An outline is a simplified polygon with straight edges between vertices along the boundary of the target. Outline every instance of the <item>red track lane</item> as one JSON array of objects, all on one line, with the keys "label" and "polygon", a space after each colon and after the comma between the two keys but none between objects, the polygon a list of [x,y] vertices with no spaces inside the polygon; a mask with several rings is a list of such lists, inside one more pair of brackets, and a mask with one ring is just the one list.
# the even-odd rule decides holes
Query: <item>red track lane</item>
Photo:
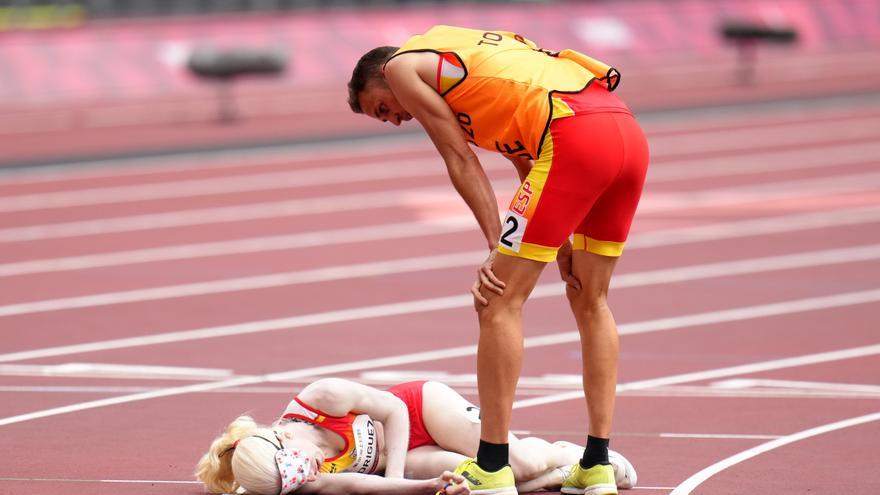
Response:
[{"label": "red track lane", "polygon": [[[267,289],[139,303],[131,303],[74,310],[64,310],[5,317],[10,327],[31,329],[29,333],[9,345],[10,351],[39,347],[38,343],[48,338],[58,345],[223,325],[227,323],[257,321],[330,311],[342,307],[360,307],[413,300],[398,295],[418,292],[422,299],[464,294],[464,288],[456,281],[468,278],[474,269],[466,266],[436,273],[389,275],[381,279],[361,278],[318,284]],[[666,305],[674,301],[679,312],[692,304],[709,309],[723,309],[730,306],[729,301],[737,301],[745,305],[758,304],[762,301],[811,297],[841,292],[839,286],[809,283],[814,280],[849,275],[846,287],[849,291],[875,288],[876,279],[859,274],[877,272],[880,260],[872,261],[774,272],[772,285],[763,273],[666,284],[664,295]],[[640,294],[657,290],[657,285],[623,290],[619,299],[627,301],[642,301],[646,298]],[[66,323],[73,317],[87,323],[79,331],[71,333]],[[626,315],[626,320],[642,319],[643,311],[622,312],[618,308],[618,315]],[[220,307],[237,309],[235,319],[231,321],[228,314],[216,310]],[[682,261],[671,266],[687,266],[687,252],[683,251],[677,254]],[[338,296],[343,289],[355,297],[342,301]],[[554,274],[548,270],[545,280],[553,280]],[[780,289],[785,289],[786,298],[779,298]],[[305,308],[297,304],[301,301],[310,301]],[[425,277],[431,277],[432,284],[424,284]]]},{"label": "red track lane", "polygon": [[[817,258],[797,268],[710,276],[647,285],[631,278],[648,271],[875,245],[880,243],[876,220],[868,219],[851,225],[828,223],[816,227],[631,249],[618,266],[618,280],[635,285],[614,290],[610,299],[622,330],[620,384],[789,358],[878,345],[874,322],[879,302],[844,302],[831,308],[782,310],[782,314],[716,320],[706,317],[695,325],[627,335],[634,323],[744,308],[879,289],[880,258],[832,264]],[[464,297],[464,306],[325,323],[259,333],[54,355],[0,363],[0,419],[54,407],[195,383],[199,381],[128,377],[43,377],[8,374],[4,366],[98,363],[228,369],[241,376],[353,363],[328,373],[360,379],[362,371],[431,371],[462,375],[474,373],[474,355],[371,366],[360,361],[475,344],[476,320]],[[186,481],[209,440],[240,412],[269,422],[310,373],[294,380],[260,386],[149,399],[0,425],[0,450],[17,452],[0,470],[0,493],[201,493],[196,484],[101,483],[94,480]],[[699,160],[730,159],[752,168],[751,153],[769,151],[825,153],[839,145],[869,146],[874,138],[806,135],[793,144],[702,148],[705,139],[756,124],[769,133],[806,122],[812,114],[836,129],[876,114],[876,106],[811,108],[794,111],[757,110],[754,114],[681,115],[657,121],[651,138],[666,143],[691,135],[661,152],[633,231],[633,239],[664,230],[775,217],[880,205],[876,156],[842,162],[834,152],[819,166],[664,180],[663,173],[680,173],[684,157],[699,171]],[[712,383],[741,378],[879,385],[880,356],[875,355],[721,376],[697,375],[669,386],[624,392],[618,398],[613,445],[635,463],[645,493],[664,493],[711,464],[770,440],[753,435],[786,435],[880,410],[878,394],[859,396],[809,394],[802,388],[752,387],[720,390]],[[466,264],[449,268],[0,317],[0,327],[12,330],[0,349],[0,354],[325,312],[466,294],[475,267]],[[460,232],[335,244],[11,276],[0,287],[0,309],[10,304],[413,257],[475,251],[481,248],[480,234],[463,226]],[[431,202],[417,196],[399,206],[318,214],[1,243],[0,264],[167,246],[374,226],[467,213],[448,189]],[[871,460],[876,422],[799,441],[723,470],[694,491],[699,494],[832,492],[868,493],[880,480]],[[383,154],[370,151],[370,159],[352,159],[348,151],[316,148],[292,159],[256,154],[214,167],[199,158],[169,158],[129,165],[117,178],[110,169],[76,168],[53,170],[54,178],[28,180],[26,175],[0,176],[0,202],[21,195],[143,184],[176,187],[176,181],[229,177],[247,181],[257,173],[322,170],[357,163],[370,166]],[[441,175],[104,204],[0,213],[0,233],[14,227],[221,207],[361,192],[393,192],[427,186],[442,190],[448,181]],[[577,343],[554,344],[527,349],[519,400],[577,390],[538,377],[580,373]],[[513,427],[549,438],[581,442],[586,431],[582,400],[567,400],[515,410]],[[563,296],[530,300],[524,319],[529,338],[576,330]],[[425,160],[434,155],[424,148],[407,148],[394,158]],[[541,284],[558,284],[555,267],[548,267]],[[510,181],[510,170],[497,170],[492,176]],[[12,481],[33,476],[59,481]],[[797,181],[815,181],[807,190]],[[474,393],[469,381],[460,390]],[[59,455],[69,462],[51,463]]]}]

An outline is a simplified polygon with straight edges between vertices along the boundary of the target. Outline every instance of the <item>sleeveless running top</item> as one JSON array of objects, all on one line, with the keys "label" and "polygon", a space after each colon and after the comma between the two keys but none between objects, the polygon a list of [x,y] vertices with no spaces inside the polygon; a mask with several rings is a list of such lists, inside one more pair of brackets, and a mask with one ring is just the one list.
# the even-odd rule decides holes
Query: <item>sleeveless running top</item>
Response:
[{"label": "sleeveless running top", "polygon": [[289,404],[281,419],[291,421],[301,421],[319,426],[335,433],[342,437],[344,444],[342,451],[336,456],[325,460],[320,467],[320,471],[326,473],[353,472],[371,474],[377,471],[379,456],[379,448],[376,428],[370,416],[363,414],[356,415],[352,413],[342,417],[330,416],[306,404],[296,397]]},{"label": "sleeveless running top", "polygon": [[430,51],[441,55],[438,71],[437,90],[453,110],[468,141],[482,148],[497,151],[507,155],[537,158],[546,131],[552,119],[574,115],[562,99],[553,98],[553,93],[579,93],[596,79],[604,80],[606,89],[613,91],[619,82],[619,73],[610,66],[573,50],[552,52],[538,48],[533,42],[511,32],[478,30],[448,26],[435,26],[425,33],[411,38],[390,58],[406,53]]}]

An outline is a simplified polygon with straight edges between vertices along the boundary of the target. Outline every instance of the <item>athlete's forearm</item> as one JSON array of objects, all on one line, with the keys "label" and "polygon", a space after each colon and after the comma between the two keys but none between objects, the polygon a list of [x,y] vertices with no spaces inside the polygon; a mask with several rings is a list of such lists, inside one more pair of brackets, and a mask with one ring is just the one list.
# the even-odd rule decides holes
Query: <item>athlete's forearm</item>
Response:
[{"label": "athlete's forearm", "polygon": [[368,475],[357,473],[336,473],[334,474],[322,474],[318,481],[311,483],[307,483],[300,489],[307,488],[308,492],[323,495],[432,495],[437,491],[443,488],[443,484],[439,479],[420,480],[392,479],[374,475]]},{"label": "athlete's forearm", "polygon": [[404,474],[405,460],[408,447],[409,433],[410,427],[407,407],[401,400],[395,400],[396,405],[391,413],[383,419],[386,459],[385,476],[389,478],[403,478]]},{"label": "athlete's forearm", "polygon": [[494,192],[485,173],[476,156],[460,156],[452,154],[444,157],[451,181],[458,192],[472,211],[487,241],[490,250],[496,248],[501,229],[498,206]]}]

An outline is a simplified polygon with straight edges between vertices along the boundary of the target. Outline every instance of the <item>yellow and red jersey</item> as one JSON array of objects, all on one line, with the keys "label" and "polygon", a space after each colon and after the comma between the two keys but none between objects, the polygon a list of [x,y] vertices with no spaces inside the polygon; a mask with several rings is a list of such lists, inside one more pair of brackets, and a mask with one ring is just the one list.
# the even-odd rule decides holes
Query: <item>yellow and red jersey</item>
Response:
[{"label": "yellow and red jersey", "polygon": [[380,449],[377,429],[372,419],[368,415],[351,413],[340,417],[328,415],[317,409],[312,407],[295,397],[289,404],[281,420],[306,422],[326,429],[338,435],[343,439],[344,445],[339,454],[325,460],[320,467],[320,471],[325,473],[354,472],[371,474],[376,472],[379,464]]},{"label": "yellow and red jersey", "polygon": [[556,53],[538,48],[535,43],[509,31],[485,31],[448,26],[435,26],[425,33],[410,38],[393,56],[411,52],[429,51],[440,54],[436,88],[455,114],[467,140],[480,147],[513,156],[538,157],[544,135],[552,119],[573,115],[572,111],[562,99],[552,97],[555,93],[577,93],[597,79],[603,80],[611,91],[615,88],[619,79],[617,71],[604,63],[572,50],[566,50]]}]

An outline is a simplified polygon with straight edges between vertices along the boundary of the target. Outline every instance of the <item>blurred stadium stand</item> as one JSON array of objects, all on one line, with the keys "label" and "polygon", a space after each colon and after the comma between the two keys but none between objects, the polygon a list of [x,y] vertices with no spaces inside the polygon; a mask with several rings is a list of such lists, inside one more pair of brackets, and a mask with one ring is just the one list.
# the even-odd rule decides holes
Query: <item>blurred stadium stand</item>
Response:
[{"label": "blurred stadium stand", "polygon": [[[0,3],[0,166],[107,155],[308,140],[392,132],[390,128],[351,113],[346,103],[345,83],[358,56],[374,46],[399,43],[437,23],[518,31],[549,49],[575,48],[615,64],[623,74],[620,92],[637,111],[877,92],[880,84],[880,2],[874,0],[782,0],[771,2],[747,2],[740,0],[501,1],[349,0],[107,0],[46,2],[17,0]],[[233,124],[217,125],[217,86],[199,79],[187,69],[187,60],[198,49],[264,51],[284,54],[287,69],[273,77],[239,77],[232,90],[238,119]],[[752,47],[744,71],[741,41],[724,39],[724,27],[732,25],[797,32],[792,43]]]},{"label": "blurred stadium stand", "polygon": [[[167,17],[187,15],[220,14],[254,12],[278,12],[302,9],[324,9],[409,6],[423,4],[482,3],[517,3],[509,0],[433,0],[79,0],[0,0],[0,29],[23,28],[41,28],[76,25],[87,19],[103,19],[149,17]],[[537,0],[519,0],[533,3]]]}]

